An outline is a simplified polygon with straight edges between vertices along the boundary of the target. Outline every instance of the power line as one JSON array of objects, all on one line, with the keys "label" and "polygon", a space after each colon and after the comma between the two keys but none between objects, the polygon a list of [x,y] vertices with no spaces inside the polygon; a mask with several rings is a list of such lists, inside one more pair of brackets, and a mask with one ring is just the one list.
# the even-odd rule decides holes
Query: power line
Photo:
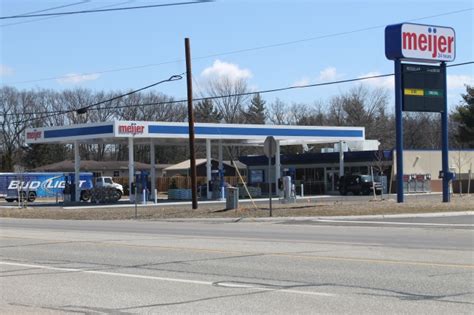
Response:
[{"label": "power line", "polygon": [[[16,22],[4,24],[0,24],[0,28],[16,25],[23,24],[32,23],[34,22],[47,20],[52,19],[59,18],[62,16],[51,16],[53,17],[48,17],[30,20]],[[129,3],[135,2],[135,0],[128,0],[126,1],[113,4],[109,4],[104,6],[95,7],[94,9],[100,9],[114,7],[119,5],[123,5]],[[84,1],[76,3],[77,4],[81,4],[90,2],[90,0],[84,0]]]},{"label": "power line", "polygon": [[88,111],[94,109],[94,107],[116,100],[123,97],[131,95],[158,85],[163,83],[181,80],[184,73],[177,75],[173,75],[167,79],[156,82],[152,84],[146,86],[112,98],[92,104],[76,109],[61,110],[40,112],[18,113],[8,113],[4,114],[5,116],[26,115],[31,115],[40,114],[46,116],[37,117],[18,122],[16,123],[23,123],[32,120],[44,119],[52,116],[76,112],[79,114],[84,114]]},{"label": "power line", "polygon": [[167,79],[152,84],[132,91],[112,98],[107,100],[106,100],[93,104],[77,109],[76,112],[79,114],[83,114],[87,112],[90,109],[96,106],[116,100],[120,98],[128,96],[139,92],[150,88],[166,82],[170,82],[174,81],[181,80],[184,73],[183,73],[179,75],[174,75]]},{"label": "power line", "polygon": [[466,62],[454,64],[447,65],[447,67],[454,67],[467,65],[472,64],[474,63],[474,61],[470,61]]},{"label": "power line", "polygon": [[176,60],[170,61],[154,64],[148,64],[139,66],[135,66],[120,68],[105,70],[104,71],[92,72],[83,73],[75,75],[66,75],[54,77],[50,77],[46,78],[30,80],[14,82],[10,83],[11,84],[22,84],[39,82],[43,81],[47,81],[56,80],[74,77],[77,76],[100,74],[117,72],[136,69],[145,68],[149,67],[162,65],[167,64],[176,63],[184,61],[184,59],[178,59]]},{"label": "power line", "polygon": [[[311,41],[334,37],[347,35],[366,31],[385,27],[387,25],[375,25],[377,26],[372,26],[349,31],[345,31],[301,39],[254,47],[211,54],[192,58],[192,60],[200,60],[229,55],[261,50],[301,43]],[[109,73],[125,71],[160,66],[168,64],[179,63],[184,62],[184,59],[177,59],[156,63],[146,64],[134,66],[104,70],[100,71],[83,73],[77,75],[89,75]],[[408,22],[412,21],[416,21],[461,13],[474,10],[473,8],[460,9],[462,10],[451,11],[433,15],[410,19]],[[8,84],[24,84],[68,78],[71,76],[61,76],[51,77],[13,82]]]},{"label": "power line", "polygon": [[124,7],[118,8],[101,9],[97,9],[74,11],[69,11],[53,13],[49,13],[29,14],[20,15],[4,16],[0,17],[0,20],[13,19],[21,18],[44,17],[52,16],[73,15],[79,14],[98,13],[114,11],[121,11],[141,9],[147,9],[160,7],[177,6],[185,5],[198,4],[212,2],[215,0],[198,0],[192,1],[160,4],[137,6]]},{"label": "power line", "polygon": [[68,7],[86,3],[92,1],[90,0],[84,0],[70,4],[62,5],[44,9],[32,11],[30,12],[19,14],[20,15],[28,15],[33,14],[50,11],[54,10]]},{"label": "power line", "polygon": [[[286,87],[269,89],[249,92],[215,96],[196,98],[192,99],[195,102],[233,97],[246,96],[258,94],[263,94],[279,92],[289,90],[300,89],[323,86],[333,85],[352,82],[362,81],[372,79],[376,79],[393,76],[394,72],[385,74],[376,75],[340,80],[319,83],[302,85],[295,85]],[[90,108],[90,110],[101,110],[114,108],[115,109],[119,109],[138,106],[146,106],[167,105],[183,103],[187,101],[187,99],[180,100],[171,101],[135,104],[129,104],[110,107],[95,107],[100,104],[87,105],[88,108],[94,106],[94,108]],[[70,113],[72,112],[76,112],[80,109],[72,109],[68,110],[61,110],[55,111],[20,113],[23,115],[48,114],[45,116],[29,119],[34,120],[47,118],[53,115]],[[447,65],[447,67],[454,67],[474,64],[474,61],[470,61],[466,62]],[[99,103],[103,104],[112,100],[107,100]],[[113,99],[116,99],[128,95],[125,94]],[[144,90],[143,88],[134,91],[134,93],[140,90]],[[18,114],[5,114],[8,115],[19,115]],[[172,77],[170,79],[162,81],[165,82],[169,81]],[[156,82],[153,86],[158,84]]]}]

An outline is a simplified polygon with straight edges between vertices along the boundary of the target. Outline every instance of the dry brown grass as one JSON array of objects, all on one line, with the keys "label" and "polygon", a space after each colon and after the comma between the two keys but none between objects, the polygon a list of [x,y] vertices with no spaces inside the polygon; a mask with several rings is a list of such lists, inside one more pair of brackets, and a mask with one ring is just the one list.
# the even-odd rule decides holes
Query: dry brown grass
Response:
[{"label": "dry brown grass", "polygon": [[[441,203],[438,195],[437,198],[414,199],[398,205],[394,200],[372,201],[363,200],[357,201],[342,200],[334,202],[309,200],[293,204],[285,204],[275,203],[273,209],[273,217],[335,216],[358,215],[391,214],[436,212],[465,211],[474,210],[474,198],[454,196],[451,203]],[[258,210],[249,204],[244,204],[237,210],[223,211],[223,205],[212,205],[200,205],[198,210],[193,210],[188,206],[176,206],[168,207],[161,205],[150,207],[138,207],[138,219],[147,220],[197,218],[216,218],[269,217],[269,205],[259,204]],[[33,207],[24,208],[0,208],[0,217],[21,218],[52,219],[93,220],[126,220],[135,218],[135,210],[133,206],[122,208],[66,209],[59,207]]]}]

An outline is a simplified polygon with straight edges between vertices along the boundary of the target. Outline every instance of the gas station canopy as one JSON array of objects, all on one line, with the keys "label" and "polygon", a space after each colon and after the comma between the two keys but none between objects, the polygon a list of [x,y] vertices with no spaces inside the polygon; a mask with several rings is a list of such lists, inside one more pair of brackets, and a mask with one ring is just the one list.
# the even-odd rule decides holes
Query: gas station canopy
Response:
[{"label": "gas station canopy", "polygon": [[[154,195],[155,185],[155,146],[184,144],[189,137],[189,130],[188,123],[172,122],[126,121],[115,120],[110,122],[92,123],[53,127],[31,128],[26,130],[25,138],[27,144],[74,144],[74,149],[76,192],[75,200],[79,200],[79,183],[80,165],[79,144],[85,143],[92,144],[111,144],[124,143],[128,145],[129,190],[132,191],[132,184],[135,173],[134,154],[134,144],[145,144],[150,146],[151,182],[151,191]],[[208,184],[211,179],[211,140],[217,141],[219,158],[219,167],[221,171],[223,158],[222,147],[226,145],[239,146],[262,146],[267,136],[273,136],[276,141],[275,167],[274,176],[275,183],[280,177],[280,145],[298,145],[322,143],[334,143],[344,141],[365,141],[365,127],[343,127],[309,126],[234,124],[204,123],[195,123],[195,139],[199,142],[204,140],[206,145],[207,173]]]},{"label": "gas station canopy", "polygon": [[[177,140],[188,139],[188,124],[175,122],[124,121],[115,120],[110,122],[92,123],[53,127],[31,128],[26,130],[26,144],[45,143],[72,143],[76,142],[83,143],[120,143],[132,137],[136,143],[149,143],[149,139],[157,139],[156,144],[160,144],[160,139],[169,144],[169,140]],[[236,140],[243,145],[249,144],[262,145],[267,136],[272,136],[282,145],[289,145],[319,143],[333,143],[341,141],[365,141],[365,127],[292,126],[288,125],[264,125],[242,124],[195,123],[195,139],[204,139]],[[233,145],[237,144],[233,141]]]}]

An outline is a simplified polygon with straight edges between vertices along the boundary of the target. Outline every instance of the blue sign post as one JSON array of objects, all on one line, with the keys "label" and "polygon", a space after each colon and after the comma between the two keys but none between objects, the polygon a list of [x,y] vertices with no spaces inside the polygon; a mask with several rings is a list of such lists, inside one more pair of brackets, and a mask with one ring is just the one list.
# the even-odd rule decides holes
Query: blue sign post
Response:
[{"label": "blue sign post", "polygon": [[[445,102],[444,103],[444,109],[441,113],[441,119],[442,141],[442,170],[444,175],[442,179],[443,195],[443,202],[450,202],[449,183],[453,178],[453,174],[449,172],[449,162],[448,147],[449,149],[448,140],[448,115],[447,96],[447,92],[444,95]],[[447,91],[446,68],[446,63],[442,61],[441,66],[442,71],[444,74],[444,85],[445,91]]]},{"label": "blue sign post", "polygon": [[[453,28],[407,23],[386,26],[385,32],[385,52],[387,59],[394,60],[395,72],[395,104],[396,128],[397,202],[404,203],[403,178],[403,123],[404,97],[411,97],[415,104],[421,103],[428,104],[433,103],[433,99],[426,101],[425,97],[443,97],[444,102],[440,108],[418,107],[416,111],[441,112],[442,146],[442,160],[443,202],[450,202],[449,183],[453,176],[449,171],[448,142],[448,118],[446,72],[446,62],[455,60],[455,33]],[[440,72],[442,77],[443,89],[434,89],[430,86],[424,86],[422,82],[417,82],[417,88],[407,88],[404,83],[404,73],[402,61],[440,63]],[[433,81],[419,77],[423,81]]]},{"label": "blue sign post", "polygon": [[397,203],[404,203],[403,184],[403,119],[402,104],[403,100],[402,95],[402,77],[401,73],[402,69],[402,64],[400,59],[396,59],[394,63],[395,67],[395,101],[396,135],[396,154],[397,176],[396,178],[397,182]]}]

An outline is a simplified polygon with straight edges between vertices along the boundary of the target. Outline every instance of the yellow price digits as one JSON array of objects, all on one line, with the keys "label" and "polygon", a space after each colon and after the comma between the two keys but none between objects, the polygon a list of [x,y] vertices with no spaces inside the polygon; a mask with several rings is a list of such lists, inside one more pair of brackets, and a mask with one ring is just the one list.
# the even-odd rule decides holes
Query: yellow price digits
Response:
[{"label": "yellow price digits", "polygon": [[404,89],[404,94],[407,95],[420,96],[424,96],[424,90],[422,89]]}]

